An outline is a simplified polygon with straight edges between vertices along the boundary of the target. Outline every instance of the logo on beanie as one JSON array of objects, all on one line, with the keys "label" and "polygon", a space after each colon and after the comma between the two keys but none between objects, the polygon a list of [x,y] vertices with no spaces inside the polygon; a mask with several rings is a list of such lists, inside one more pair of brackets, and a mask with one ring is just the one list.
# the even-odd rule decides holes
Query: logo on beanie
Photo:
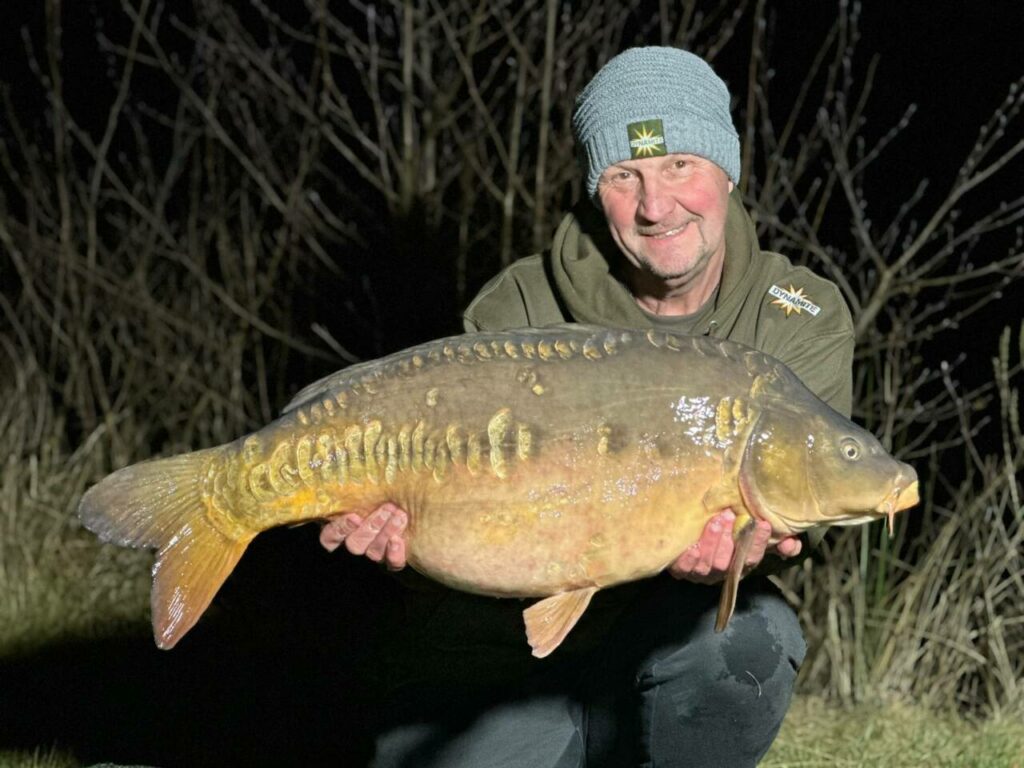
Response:
[{"label": "logo on beanie", "polygon": [[654,119],[627,124],[627,130],[632,159],[665,155],[667,154],[663,125],[661,119]]}]

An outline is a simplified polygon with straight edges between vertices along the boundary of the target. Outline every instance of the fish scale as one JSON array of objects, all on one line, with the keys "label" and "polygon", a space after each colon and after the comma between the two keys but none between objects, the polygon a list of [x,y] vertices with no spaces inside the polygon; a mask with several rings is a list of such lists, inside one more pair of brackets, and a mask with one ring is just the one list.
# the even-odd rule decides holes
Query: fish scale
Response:
[{"label": "fish scale", "polygon": [[[154,632],[159,646],[172,647],[201,615],[254,536],[271,527],[351,512],[365,515],[389,500],[409,512],[405,546],[410,566],[453,588],[500,597],[542,598],[524,612],[528,639],[538,657],[554,651],[600,588],[656,574],[697,541],[708,519],[726,507],[737,513],[737,551],[742,557],[758,519],[770,523],[775,541],[818,524],[840,524],[888,515],[917,502],[914,470],[889,456],[874,437],[838,414],[809,392],[781,362],[733,342],[659,332],[567,326],[467,335],[436,341],[337,372],[302,390],[276,421],[227,445],[126,467],[100,482],[85,494],[78,510],[84,524],[107,541],[158,548],[152,597]],[[728,620],[742,571],[741,560],[725,582],[719,625]]]}]

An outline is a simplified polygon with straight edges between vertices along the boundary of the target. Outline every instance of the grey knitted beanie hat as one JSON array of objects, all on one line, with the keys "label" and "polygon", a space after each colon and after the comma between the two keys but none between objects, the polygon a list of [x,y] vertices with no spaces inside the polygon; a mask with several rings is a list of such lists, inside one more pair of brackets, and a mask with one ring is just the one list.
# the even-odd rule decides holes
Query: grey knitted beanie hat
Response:
[{"label": "grey knitted beanie hat", "polygon": [[695,154],[710,160],[722,168],[733,182],[738,182],[740,173],[739,139],[730,116],[730,96],[726,85],[702,58],[682,50],[666,47],[643,47],[628,49],[610,60],[593,78],[577,97],[573,120],[578,156],[585,177],[587,193],[593,200],[601,173],[609,166],[628,159],[677,153]]}]

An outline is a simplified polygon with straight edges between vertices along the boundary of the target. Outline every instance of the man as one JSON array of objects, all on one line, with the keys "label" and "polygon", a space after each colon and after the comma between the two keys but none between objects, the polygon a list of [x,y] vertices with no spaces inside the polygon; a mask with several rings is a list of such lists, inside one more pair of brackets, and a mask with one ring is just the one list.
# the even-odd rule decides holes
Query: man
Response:
[{"label": "man", "polygon": [[[431,605],[406,624],[415,635],[418,622],[434,623],[432,639],[414,643],[416,660],[393,688],[400,716],[391,720],[378,744],[379,766],[754,765],[771,745],[787,708],[805,646],[793,612],[763,578],[746,578],[735,616],[721,635],[712,631],[719,582],[731,558],[733,513],[726,509],[710,521],[697,545],[682,553],[668,569],[669,576],[602,592],[564,647],[544,662],[526,658],[518,604],[450,593],[434,602],[421,596],[412,601]],[[743,342],[782,359],[821,397],[846,415],[850,414],[853,324],[836,286],[777,254],[760,251],[752,223],[734,189],[740,173],[739,141],[730,117],[728,89],[701,58],[671,48],[636,48],[611,59],[578,96],[573,122],[588,197],[562,221],[548,252],[517,261],[486,285],[464,313],[466,330],[490,330],[570,321],[708,335]],[[405,512],[387,504],[365,519],[342,514],[325,525],[320,540],[329,550],[341,545],[397,570],[405,565]],[[750,570],[762,563],[770,530],[762,521],[746,564]],[[454,691],[470,704],[455,716],[437,705]],[[787,558],[800,553],[800,540],[780,540],[772,553]],[[402,650],[385,664],[402,665]]]}]

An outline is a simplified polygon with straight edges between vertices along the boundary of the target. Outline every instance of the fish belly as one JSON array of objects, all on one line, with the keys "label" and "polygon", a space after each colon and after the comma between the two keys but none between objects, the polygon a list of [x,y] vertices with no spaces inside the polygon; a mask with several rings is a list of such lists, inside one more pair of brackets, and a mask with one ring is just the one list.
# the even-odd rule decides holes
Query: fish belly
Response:
[{"label": "fish belly", "polygon": [[460,590],[495,596],[518,597],[544,596],[588,586],[602,587],[646,577],[659,572],[699,537],[709,515],[701,501],[705,489],[721,475],[713,466],[702,472],[673,473],[658,462],[603,459],[570,468],[553,466],[525,470],[502,483],[454,482],[425,498],[412,514],[407,536],[409,564],[432,578]]}]

